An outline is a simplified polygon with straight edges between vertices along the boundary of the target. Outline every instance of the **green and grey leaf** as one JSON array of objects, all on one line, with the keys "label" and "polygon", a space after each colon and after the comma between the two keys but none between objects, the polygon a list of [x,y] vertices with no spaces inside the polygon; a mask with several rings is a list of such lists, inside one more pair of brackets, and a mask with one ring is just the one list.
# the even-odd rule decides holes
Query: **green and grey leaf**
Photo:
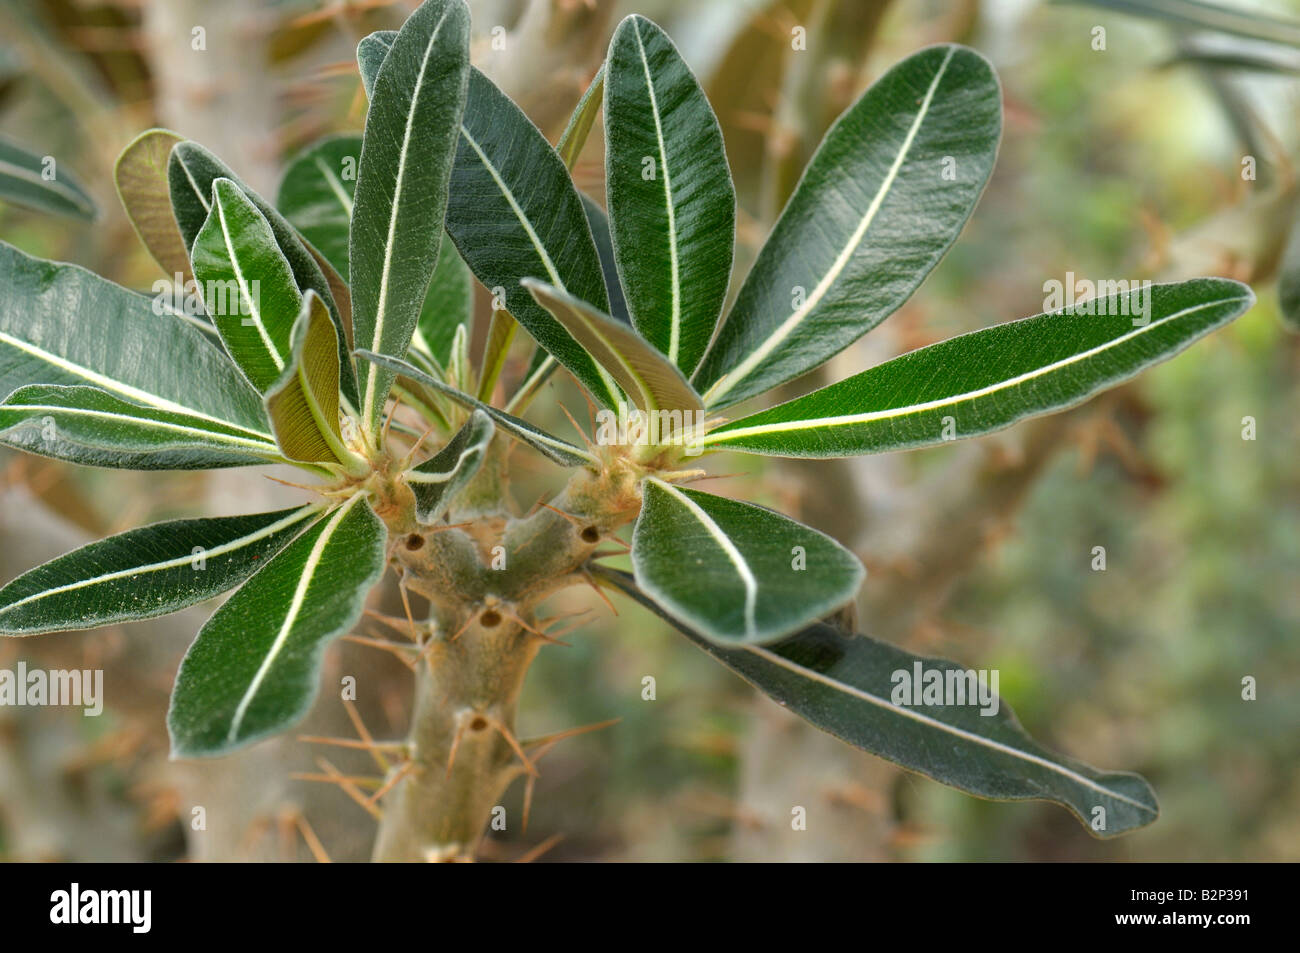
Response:
[{"label": "green and grey leaf", "polygon": [[289,459],[302,462],[351,463],[360,461],[344,444],[339,415],[339,365],[336,330],[321,299],[311,290],[303,297],[302,308],[293,328],[290,358],[280,378],[266,393],[265,404],[280,449]]},{"label": "green and grey leaf", "polygon": [[432,525],[443,516],[459,492],[464,489],[477,473],[482,464],[495,430],[492,420],[483,410],[475,409],[468,421],[438,453],[405,474],[405,479],[415,495],[417,519],[424,525]]},{"label": "green and grey leaf", "polygon": [[794,457],[837,457],[928,446],[998,430],[1024,418],[1063,409],[1130,378],[1148,366],[1173,356],[1196,340],[1231,321],[1250,307],[1255,297],[1247,286],[1227,279],[1203,278],[1177,283],[1153,285],[1090,300],[1072,308],[986,328],[913,351],[840,382],[750,416],[722,425],[699,441],[701,447]]},{"label": "green and grey leaf", "polygon": [[321,518],[271,559],[230,597],[205,624],[183,660],[174,686],[168,721],[173,757],[209,756],[228,752],[290,727],[306,714],[318,690],[320,658],[328,642],[351,629],[361,614],[366,595],[383,572],[387,531],[359,493]]},{"label": "green and grey leaf", "polygon": [[709,345],[726,296],[733,258],[736,200],[719,124],[700,85],[666,34],[647,18],[634,15],[624,19],[615,32],[608,53],[604,99],[607,199],[616,260],[633,323],[639,332],[689,376]]},{"label": "green and grey leaf", "polygon": [[710,408],[723,408],[763,392],[816,367],[862,336],[905,302],[948,250],[971,214],[993,166],[1001,130],[1000,90],[994,70],[978,53],[960,46],[942,45],[921,50],[890,69],[836,121],[817,150],[745,280],[732,307],[692,380]]},{"label": "green and grey leaf", "polygon": [[349,232],[357,170],[362,148],[362,137],[358,135],[340,135],[323,139],[300,152],[289,164],[281,180],[277,194],[276,207],[307,241],[312,244],[345,279],[349,273]]},{"label": "green and grey leaf", "polygon": [[852,600],[866,573],[856,556],[828,536],[768,509],[706,493],[678,488],[651,477],[643,482],[643,506],[634,528],[631,555],[637,584],[669,615],[710,639],[725,643],[765,643],[787,636]]},{"label": "green and grey leaf", "polygon": [[[993,691],[982,704],[901,704],[916,699],[905,688],[905,679],[941,679],[946,684],[979,691],[978,674],[945,660],[916,656],[887,644],[819,622],[788,638],[768,646],[722,646],[668,616],[624,573],[596,566],[594,572],[675,625],[698,646],[782,706],[821,729],[854,746],[973,795],[994,800],[1050,800],[1068,809],[1096,836],[1106,839],[1152,823],[1160,813],[1155,794],[1140,776],[1125,772],[1104,772],[1049,751],[1029,738],[1008,706]],[[994,689],[990,676],[983,684]]]},{"label": "green and grey leaf", "polygon": [[0,200],[36,210],[69,216],[89,221],[96,217],[97,209],[94,201],[73,175],[59,165],[55,157],[38,155],[0,137]]},{"label": "green and grey leaf", "polygon": [[135,529],[94,542],[28,571],[0,589],[0,635],[22,636],[89,628],[164,615],[204,601],[237,586],[264,566],[323,510],[320,504],[259,514],[228,517],[173,520]]}]

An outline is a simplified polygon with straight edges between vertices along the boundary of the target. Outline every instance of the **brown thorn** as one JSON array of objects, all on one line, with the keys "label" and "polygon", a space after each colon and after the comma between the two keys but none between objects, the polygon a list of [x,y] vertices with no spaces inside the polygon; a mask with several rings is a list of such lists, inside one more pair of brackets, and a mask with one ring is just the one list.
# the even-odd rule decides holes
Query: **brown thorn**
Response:
[{"label": "brown thorn", "polygon": [[504,723],[490,715],[484,715],[492,726],[500,733],[523,763],[524,768],[530,776],[537,776],[537,771],[533,763],[528,757],[518,740]]},{"label": "brown thorn", "polygon": [[390,628],[399,634],[405,637],[409,634],[408,620],[385,614],[372,609],[366,608],[363,613]]},{"label": "brown thorn", "polygon": [[568,643],[564,642],[553,636],[531,625],[514,613],[502,607],[499,610],[508,618],[512,620],[522,628],[548,643],[559,645],[565,647],[573,647]]},{"label": "brown thorn", "polygon": [[308,822],[304,815],[296,810],[293,814],[293,820],[313,856],[318,863],[331,863],[331,860],[323,845]]},{"label": "brown thorn", "polygon": [[604,721],[557,732],[524,742],[525,747],[539,746],[539,750],[533,753],[534,762],[539,761],[561,741],[583,734],[603,729],[619,722],[622,718],[615,718]]},{"label": "brown thorn", "polygon": [[393,394],[393,402],[390,408],[383,427],[381,431],[381,441],[382,445],[387,446],[391,425],[394,417],[401,403],[400,396]]},{"label": "brown thorn", "polygon": [[530,863],[535,861],[554,847],[563,840],[564,834],[558,833],[548,838],[540,844],[531,849],[516,859],[515,863]]},{"label": "brown thorn", "polygon": [[435,428],[430,427],[418,438],[407,453],[403,458],[399,466],[399,472],[407,470],[416,454],[422,446],[425,440],[433,433]]},{"label": "brown thorn", "polygon": [[297,737],[298,742],[313,744],[321,744],[353,749],[368,750],[387,750],[397,752],[402,752],[408,747],[407,742],[402,741],[386,742],[366,742],[361,740],[348,738],[308,735],[301,735]]},{"label": "brown thorn", "polygon": [[562,517],[573,525],[581,525],[581,521],[576,517],[563,511],[556,507],[548,503],[543,502],[539,505],[554,512]]},{"label": "brown thorn", "polygon": [[523,798],[522,819],[522,833],[527,833],[528,824],[536,779],[535,775],[528,775],[525,782],[525,786]]},{"label": "brown thorn", "polygon": [[344,778],[338,770],[327,760],[323,758],[317,758],[317,764],[333,778],[339,778],[335,782],[360,806],[376,820],[382,819],[382,812],[375,805],[368,803],[364,795],[357,789],[355,781]]},{"label": "brown thorn", "polygon": [[404,665],[413,670],[415,669],[415,663],[405,655],[405,651],[409,650],[407,646],[380,639],[350,634],[342,637],[344,641],[348,641],[358,644],[387,651],[396,656]]},{"label": "brown thorn", "polygon": [[366,727],[353,701],[347,698],[342,698],[343,705],[360,739],[370,746],[370,752],[380,769],[385,772],[390,771],[390,765],[388,761],[378,749],[374,747],[374,739]]},{"label": "brown thorn", "polygon": [[398,579],[398,586],[407,622],[409,626],[409,636],[412,642],[418,645],[420,641],[418,630],[412,614],[405,577],[405,572]]},{"label": "brown thorn", "polygon": [[397,771],[392,773],[382,786],[373,793],[369,800],[371,804],[378,804],[379,800],[387,793],[404,777],[415,767],[415,761],[406,761]]},{"label": "brown thorn", "polygon": [[559,407],[587,446],[594,454],[599,454],[599,450],[583,430],[572,415],[563,404],[557,402]]},{"label": "brown thorn", "polygon": [[612,602],[600,587],[590,573],[584,569],[582,575],[588,584],[602,600],[615,616],[618,616],[618,611]]},{"label": "brown thorn", "polygon": [[450,778],[454,763],[463,734],[466,720],[462,717],[458,717],[452,744],[449,752],[448,761],[446,769],[445,778]]},{"label": "brown thorn", "polygon": [[263,478],[279,484],[294,488],[301,489],[320,494],[322,488],[318,485],[310,485],[298,483],[286,480],[266,474],[262,474]]}]

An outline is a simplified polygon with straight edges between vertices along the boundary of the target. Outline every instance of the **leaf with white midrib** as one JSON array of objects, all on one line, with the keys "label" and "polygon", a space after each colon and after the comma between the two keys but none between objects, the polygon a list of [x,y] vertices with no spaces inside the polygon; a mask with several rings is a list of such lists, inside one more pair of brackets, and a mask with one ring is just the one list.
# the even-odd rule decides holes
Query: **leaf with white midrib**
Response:
[{"label": "leaf with white midrib", "polygon": [[416,517],[423,525],[431,525],[444,515],[456,496],[474,477],[482,464],[495,430],[491,417],[482,410],[475,409],[469,420],[437,454],[405,474],[404,478],[416,497]]},{"label": "leaf with white midrib", "polygon": [[[183,414],[236,430],[254,439],[270,440],[265,413],[257,396],[237,370],[204,333],[166,313],[157,313],[151,299],[116,285],[76,265],[42,261],[0,242],[0,323],[0,395],[29,384],[90,385],[108,391],[119,398],[167,412]],[[87,334],[83,315],[95,315],[95,334]]]},{"label": "leaf with white midrib", "polygon": [[224,753],[286,729],[306,714],[318,690],[320,657],[329,641],[350,629],[360,616],[366,595],[383,571],[386,535],[384,526],[365,501],[364,494],[355,495],[320,518],[237,589],[204,626],[182,662],[174,686],[168,721],[173,757],[207,756]]},{"label": "leaf with white midrib", "polygon": [[642,509],[633,531],[631,557],[638,585],[666,612],[710,638],[726,643],[764,643],[786,636],[852,600],[866,574],[855,556],[830,537],[773,511],[747,503],[674,486],[650,476],[643,483]]},{"label": "leaf with white midrib", "polygon": [[95,542],[32,569],[0,589],[0,635],[17,636],[89,628],[164,615],[204,601],[240,584],[292,540],[324,506],[318,504],[268,513],[230,517],[172,520],[131,530]]},{"label": "leaf with white midrib", "polygon": [[245,432],[186,414],[169,412],[123,400],[98,387],[39,384],[18,388],[0,403],[0,443],[36,454],[88,466],[146,470],[215,468],[283,462],[279,449],[266,439],[250,437]]},{"label": "leaf with white midrib", "polygon": [[[54,157],[38,155],[0,137],[0,199],[40,211],[53,212],[87,220],[94,220],[98,213],[94,201],[76,179],[57,163],[47,166],[46,160]],[[53,177],[48,176],[47,169],[53,170]]]},{"label": "leaf with white midrib", "polygon": [[[1103,772],[1054,753],[1032,741],[1001,698],[996,715],[986,716],[974,705],[896,705],[893,701],[899,671],[913,675],[918,662],[925,671],[948,671],[961,668],[945,660],[920,657],[862,635],[851,634],[819,622],[786,639],[767,646],[722,646],[670,617],[626,573],[594,565],[592,572],[669,621],[695,644],[784,707],[845,742],[975,796],[998,800],[1051,800],[1069,809],[1095,836],[1109,838],[1155,821],[1160,810],[1153,791],[1140,776],[1125,772]],[[1094,829],[1099,806],[1105,810],[1105,829]]]},{"label": "leaf with white midrib", "polygon": [[355,356],[382,365],[396,373],[432,389],[470,410],[480,410],[487,414],[501,430],[531,447],[552,461],[567,467],[585,466],[590,467],[599,465],[597,458],[592,454],[573,444],[544,432],[526,421],[486,404],[432,376],[407,362],[359,349]]},{"label": "leaf with white midrib", "polygon": [[1001,128],[1000,90],[992,66],[972,49],[945,44],[923,50],[896,64],[839,117],[823,139],[762,249],[692,380],[710,408],[720,409],[763,392],[821,364],[879,323],[907,300],[955,240],[973,210],[993,167]]},{"label": "leaf with white midrib", "polygon": [[[355,343],[376,352],[404,356],[409,345],[438,258],[449,176],[465,102],[468,66],[469,14],[462,0],[426,0],[400,29],[374,83],[356,184],[349,248]],[[377,424],[393,378],[373,363],[364,369],[362,393],[362,421],[368,432]]]},{"label": "leaf with white midrib", "polygon": [[910,352],[845,380],[758,413],[722,425],[699,441],[701,447],[800,457],[830,457],[922,447],[998,430],[1026,417],[1063,409],[1132,377],[1150,365],[1170,357],[1247,310],[1255,298],[1247,286],[1227,279],[1205,278],[1105,296],[1061,312],[1052,312],[979,330]]},{"label": "leaf with white midrib", "polygon": [[278,444],[286,457],[294,461],[332,463],[350,461],[354,456],[345,446],[339,419],[339,370],[336,330],[321,299],[311,290],[303,298],[301,311],[293,328],[291,358],[281,377],[266,393],[265,401]]}]

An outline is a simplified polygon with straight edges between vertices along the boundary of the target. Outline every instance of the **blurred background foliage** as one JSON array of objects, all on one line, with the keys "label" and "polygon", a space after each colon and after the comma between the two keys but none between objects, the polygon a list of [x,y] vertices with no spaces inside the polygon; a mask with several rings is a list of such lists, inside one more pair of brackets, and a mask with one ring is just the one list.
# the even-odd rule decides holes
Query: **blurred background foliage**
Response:
[{"label": "blurred background foliage", "polygon": [[[519,787],[508,796],[508,830],[491,834],[485,858],[576,860],[1300,860],[1300,339],[1289,333],[1274,285],[1287,274],[1300,150],[1300,3],[1281,0],[1209,7],[1184,0],[1108,0],[1093,6],[1006,0],[473,0],[475,59],[555,140],[621,16],[639,11],[665,26],[702,79],[723,125],[741,203],[737,275],[746,268],[826,127],[884,68],[922,45],[956,39],[992,58],[1003,81],[1006,131],[995,177],[962,239],[904,310],[791,393],[946,336],[1043,311],[1044,281],[1223,275],[1251,281],[1261,302],[1232,326],[1137,381],[1080,409],[973,442],[913,454],[813,465],[726,458],[711,463],[718,489],[779,507],[842,538],[871,570],[858,611],[859,630],[1000,673],[1002,693],[1037,739],[1100,767],[1138,770],[1156,786],[1164,813],[1152,828],[1103,844],[1054,806],[979,802],[822,737],[754,693],[652,617],[619,599],[617,618],[590,591],[565,594],[554,612],[592,610],[593,621],[539,658],[519,724],[532,735],[619,718],[618,724],[563,742],[544,762],[525,833]],[[71,169],[101,206],[93,225],[0,204],[0,236],[30,253],[77,262],[127,285],[147,289],[158,276],[115,201],[111,162],[139,130],[163,124],[214,148],[255,188],[270,196],[288,157],[323,134],[361,130],[365,103],[351,54],[361,35],[398,25],[414,3],[385,0],[0,0],[0,134]],[[202,616],[190,613],[134,627],[0,644],[0,664],[106,668],[108,712],[96,720],[72,710],[0,710],[0,856],[9,859],[310,859],[312,836],[337,860],[366,856],[372,822],[335,787],[291,779],[321,754],[291,737],[207,766],[168,763],[163,718],[171,675]],[[90,537],[165,517],[246,511],[251,497],[271,507],[296,496],[246,470],[212,475],[84,471],[5,453],[0,514],[0,582]],[[403,668],[375,651],[341,642],[326,673],[361,672],[360,714],[377,736],[402,732],[409,688]],[[352,734],[351,717],[326,690],[305,732]],[[520,507],[526,509],[557,473],[518,454]],[[584,191],[604,195],[599,125],[574,174]],[[562,415],[545,399],[534,404],[540,422],[566,433]],[[554,393],[581,418],[582,397],[559,382]],[[808,808],[809,830],[789,831],[792,806]],[[1258,679],[1258,700],[1242,701],[1242,677]],[[365,764],[330,750],[330,759],[347,772]],[[1106,547],[1106,571],[1091,569],[1095,546]],[[204,26],[206,51],[192,50],[193,27]],[[194,831],[193,807],[206,807],[206,830]],[[795,28],[806,30],[806,50],[791,49]],[[644,677],[655,677],[655,700],[643,700]],[[1243,440],[1244,417],[1254,418],[1257,439]]]}]

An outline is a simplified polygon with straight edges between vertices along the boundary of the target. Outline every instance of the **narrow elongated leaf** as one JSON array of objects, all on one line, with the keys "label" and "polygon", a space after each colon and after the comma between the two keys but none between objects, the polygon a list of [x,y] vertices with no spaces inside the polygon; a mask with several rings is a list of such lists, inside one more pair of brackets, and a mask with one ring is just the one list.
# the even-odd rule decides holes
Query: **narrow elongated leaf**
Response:
[{"label": "narrow elongated leaf", "polygon": [[1221,3],[1207,3],[1200,0],[1085,0],[1088,5],[1109,9],[1132,16],[1163,20],[1181,27],[1192,27],[1228,34],[1282,43],[1300,48],[1300,22],[1292,18],[1273,17],[1257,10],[1236,8]]},{"label": "narrow elongated leaf", "polygon": [[689,376],[705,352],[722,309],[727,290],[733,258],[736,201],[720,127],[701,87],[667,35],[648,19],[634,15],[624,19],[615,32],[609,49],[604,99],[607,197],[616,261],[633,322],[639,332]]},{"label": "narrow elongated leaf", "polygon": [[[0,337],[0,393],[8,394],[20,386],[35,383],[96,386],[117,397],[163,411],[190,415],[269,440],[265,413],[255,392],[210,339],[190,324],[178,320],[150,298],[124,289],[78,266],[35,259],[6,244],[0,244]],[[88,316],[93,317],[94,333],[87,333]]]},{"label": "narrow elongated leaf", "polygon": [[642,411],[652,413],[662,410],[696,411],[703,408],[701,401],[677,367],[628,326],[617,321],[544,282],[524,278],[523,284],[533,296],[610,374]]},{"label": "narrow elongated leaf", "polygon": [[38,155],[0,137],[0,199],[32,209],[91,220],[97,216],[97,210],[93,199],[69,172],[55,161],[54,157]]},{"label": "narrow elongated leaf", "polygon": [[765,643],[789,635],[854,598],[866,572],[854,555],[828,536],[765,508],[700,492],[678,488],[651,477],[643,482],[643,506],[633,531],[632,560],[637,584],[669,614],[708,638],[725,643]]},{"label": "narrow elongated leaf", "polygon": [[476,395],[480,401],[490,402],[509,353],[510,347],[518,331],[518,323],[505,311],[493,310],[487,338],[485,343],[479,384]]},{"label": "narrow elongated leaf", "polygon": [[0,589],[0,635],[21,636],[88,628],[164,615],[207,600],[242,583],[307,526],[309,520],[323,509],[319,504],[259,514],[230,517],[173,520],[150,525],[99,540],[30,570]]},{"label": "narrow elongated leaf", "polygon": [[[465,100],[469,58],[469,13],[462,0],[426,0],[403,25],[375,81],[366,125],[350,232],[350,266],[355,343],[361,347],[402,358],[406,353],[437,261],[446,207],[447,186]],[[362,374],[362,420],[367,429],[373,428],[380,416],[393,378],[373,363]]]},{"label": "narrow elongated leaf", "polygon": [[[349,272],[349,235],[357,168],[363,140],[359,135],[328,138],[305,151],[291,163],[279,188],[277,206],[295,228],[345,277]],[[472,276],[444,232],[437,263],[425,297],[412,343],[443,365],[456,327],[468,322],[472,316],[473,297]],[[334,291],[335,299],[342,300],[339,291]]]},{"label": "narrow elongated leaf", "polygon": [[211,210],[192,247],[193,272],[204,293],[205,305],[231,357],[258,391],[263,393],[280,378],[289,359],[291,331],[303,303],[288,261],[279,248],[269,222],[239,187],[229,179],[214,180]]},{"label": "narrow elongated leaf", "polygon": [[217,178],[226,178],[238,185],[266,219],[274,234],[277,243],[288,261],[300,292],[312,290],[322,297],[336,323],[340,338],[341,393],[350,412],[359,406],[354,372],[345,344],[353,338],[349,312],[347,322],[331,290],[331,281],[318,260],[300,238],[292,225],[273,207],[241,181],[219,158],[195,142],[187,141],[176,144],[168,161],[168,177],[174,213],[187,247],[191,248],[211,209],[212,184]]},{"label": "narrow elongated leaf", "polygon": [[339,366],[336,330],[321,299],[309,290],[303,299],[301,312],[293,328],[290,359],[280,378],[267,392],[265,400],[272,427],[281,450],[291,461],[339,463],[350,460],[354,457],[345,447],[340,425],[338,396]]},{"label": "narrow elongated leaf", "polygon": [[432,525],[443,516],[457,495],[475,476],[482,464],[495,430],[492,420],[484,411],[475,408],[470,419],[436,455],[404,474],[416,498],[416,515],[421,524]]},{"label": "narrow elongated leaf", "polygon": [[467,265],[488,289],[502,288],[507,309],[539,344],[575,375],[600,403],[614,408],[620,399],[615,383],[570,335],[519,283],[524,277],[536,277],[604,311],[608,306],[600,262],[581,202],[562,161],[543,136],[514,103],[477,70],[472,70],[460,143],[453,168],[446,226]]},{"label": "narrow elongated leaf", "polygon": [[556,146],[557,153],[568,169],[572,171],[595,123],[595,119],[603,103],[606,73],[606,64],[602,64],[576,106],[565,129]]},{"label": "narrow elongated leaf", "polygon": [[947,251],[970,216],[993,166],[1001,129],[1000,91],[993,69],[978,53],[953,44],[924,49],[894,66],[836,121],[822,142],[759,255],[693,380],[710,408],[722,408],[765,391],[819,365],[878,324],[906,300]]},{"label": "narrow elongated leaf", "polygon": [[[770,646],[722,646],[668,616],[624,572],[596,567],[593,571],[676,626],[697,645],[781,705],[821,729],[854,746],[975,796],[999,800],[1050,800],[1068,809],[1096,836],[1107,839],[1153,822],[1160,812],[1155,794],[1140,776],[1125,772],[1104,772],[1044,749],[1027,735],[1008,706],[992,692],[986,704],[895,704],[915,700],[903,688],[905,679],[914,680],[919,666],[922,676],[979,690],[975,674],[948,661],[912,655],[888,644],[819,623]],[[1093,826],[1101,818],[1104,828]]]},{"label": "narrow elongated leaf", "polygon": [[98,387],[36,384],[18,388],[0,403],[0,443],[36,454],[88,466],[146,470],[217,468],[283,462],[279,450],[268,438],[249,436],[249,432],[183,413],[175,413],[123,400]]},{"label": "narrow elongated leaf", "polygon": [[1249,309],[1255,298],[1247,286],[1227,279],[1203,278],[1098,298],[1072,308],[983,329],[905,354],[833,385],[722,426],[699,441],[701,446],[796,457],[836,457],[933,445],[958,437],[969,437],[1006,427],[1023,418],[1066,408],[1136,375],[1145,367],[1168,358]]},{"label": "narrow elongated leaf", "polygon": [[190,256],[172,210],[167,171],[169,157],[174,146],[183,140],[178,134],[165,129],[150,129],[130,142],[115,161],[114,175],[117,192],[126,214],[142,243],[170,279],[179,273],[182,277],[182,284],[191,278]]},{"label": "narrow elongated leaf", "polygon": [[542,431],[526,421],[486,404],[430,375],[407,362],[359,349],[356,353],[359,358],[381,364],[393,372],[434,390],[469,410],[480,410],[487,414],[502,431],[528,445],[552,461],[567,467],[598,465],[599,461],[590,453],[575,445]]},{"label": "narrow elongated leaf", "polygon": [[183,660],[175,682],[168,718],[173,757],[187,757],[222,754],[290,727],[307,713],[317,692],[320,659],[327,642],[349,630],[359,618],[367,593],[383,572],[386,530],[359,493],[320,519],[275,556],[231,596],[205,624]]},{"label": "narrow elongated leaf", "polygon": [[321,140],[298,154],[289,164],[279,185],[276,207],[307,241],[312,244],[345,279],[349,273],[349,232],[357,170],[362,148],[362,137],[357,135],[340,135]]},{"label": "narrow elongated leaf", "polygon": [[1294,332],[1300,333],[1300,216],[1297,216],[1284,249],[1278,272],[1277,289],[1279,309],[1284,326]]}]

